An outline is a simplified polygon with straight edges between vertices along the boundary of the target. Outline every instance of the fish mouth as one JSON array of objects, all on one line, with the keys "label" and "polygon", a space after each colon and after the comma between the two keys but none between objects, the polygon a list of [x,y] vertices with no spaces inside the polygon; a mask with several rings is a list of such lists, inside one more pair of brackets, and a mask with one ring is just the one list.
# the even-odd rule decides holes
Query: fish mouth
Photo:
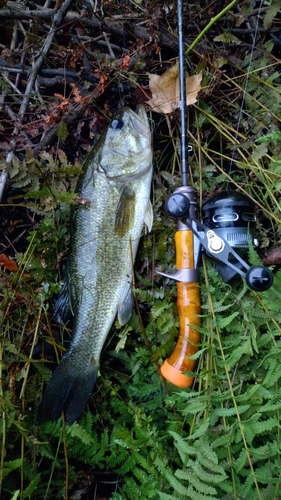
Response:
[{"label": "fish mouth", "polygon": [[150,129],[146,112],[143,106],[139,105],[134,113],[131,117],[131,124],[137,133],[144,135],[148,135],[150,133]]}]

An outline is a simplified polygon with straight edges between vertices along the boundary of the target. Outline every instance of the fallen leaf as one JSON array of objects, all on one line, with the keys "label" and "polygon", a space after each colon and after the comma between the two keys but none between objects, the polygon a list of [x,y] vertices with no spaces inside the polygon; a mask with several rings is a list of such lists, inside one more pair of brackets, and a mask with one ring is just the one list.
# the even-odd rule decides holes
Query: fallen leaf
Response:
[{"label": "fallen leaf", "polygon": [[76,87],[74,83],[70,83],[70,85],[71,85],[74,98],[74,102],[78,103],[79,104],[83,105],[88,101],[90,100],[90,96],[89,95],[85,96],[81,96],[80,90]]},{"label": "fallen leaf", "polygon": [[[176,109],[180,107],[179,72],[178,61],[174,66],[169,69],[161,76],[149,73],[149,87],[153,97],[147,102],[153,110],[159,113],[171,113]],[[186,73],[186,105],[190,105],[196,102],[198,93],[201,88],[202,73],[200,73],[189,77]]]},{"label": "fallen leaf", "polygon": [[18,266],[17,266],[16,262],[10,259],[4,254],[0,254],[0,266],[4,266],[7,270],[12,271],[16,271],[18,270]]},{"label": "fallen leaf", "polygon": [[271,249],[266,252],[263,258],[263,264],[267,266],[272,265],[280,265],[281,261],[281,247],[277,247]]},{"label": "fallen leaf", "polygon": [[68,100],[64,95],[58,93],[54,93],[54,96],[58,98],[61,102],[57,104],[58,109],[62,111],[63,112],[67,109],[69,105],[69,101]]},{"label": "fallen leaf", "polygon": [[127,69],[130,65],[131,61],[131,57],[127,54],[128,55],[125,55],[122,59],[121,65],[120,65],[122,69]]}]

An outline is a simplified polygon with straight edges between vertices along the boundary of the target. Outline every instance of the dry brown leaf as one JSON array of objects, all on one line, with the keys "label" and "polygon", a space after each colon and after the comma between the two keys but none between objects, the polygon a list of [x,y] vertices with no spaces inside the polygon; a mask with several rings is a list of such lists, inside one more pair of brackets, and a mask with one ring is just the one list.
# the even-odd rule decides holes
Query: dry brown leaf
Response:
[{"label": "dry brown leaf", "polygon": [[[147,102],[153,110],[159,113],[170,113],[180,107],[179,84],[179,67],[178,62],[161,76],[149,73],[149,87],[153,97]],[[191,76],[186,75],[186,105],[190,105],[195,103],[197,99],[197,95],[201,88],[202,73]]]}]

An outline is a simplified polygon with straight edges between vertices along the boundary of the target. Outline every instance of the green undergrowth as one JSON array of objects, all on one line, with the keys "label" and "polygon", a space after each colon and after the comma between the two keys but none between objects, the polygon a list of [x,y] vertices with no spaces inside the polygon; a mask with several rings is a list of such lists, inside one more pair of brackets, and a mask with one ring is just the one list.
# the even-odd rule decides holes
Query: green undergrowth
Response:
[{"label": "green undergrowth", "polygon": [[[51,308],[53,297],[60,290],[62,265],[68,250],[70,205],[77,201],[73,191],[81,166],[72,166],[61,151],[54,157],[45,153],[36,161],[29,153],[23,163],[14,163],[11,173],[12,186],[23,191],[21,202],[40,217],[40,223],[28,234],[26,251],[15,255],[18,271],[1,270],[0,291],[1,340],[0,345],[0,401],[2,417],[0,421],[0,479],[2,500],[87,498],[82,496],[101,473],[113,473],[111,500],[268,500],[281,500],[280,452],[281,440],[280,412],[281,408],[281,300],[281,272],[279,264],[271,267],[275,275],[273,288],[260,294],[249,290],[240,275],[226,285],[203,254],[200,270],[200,285],[202,309],[201,338],[194,387],[182,391],[161,379],[158,368],[174,348],[178,330],[175,282],[157,275],[156,270],[173,271],[175,261],[174,242],[175,222],[167,217],[164,206],[167,196],[181,182],[177,160],[179,129],[177,120],[170,118],[167,131],[165,119],[153,116],[155,127],[155,164],[153,185],[154,225],[151,233],[143,235],[136,263],[134,292],[137,306],[128,324],[121,328],[116,321],[105,346],[97,385],[81,418],[69,427],[60,420],[36,426],[36,413],[45,385],[71,334],[71,326],[60,329],[52,317]],[[188,62],[194,72],[203,68],[203,88],[198,103],[189,110],[189,139],[193,149],[190,155],[190,178],[201,199],[219,189],[234,188],[248,194],[257,205],[257,234],[261,245],[258,253],[251,248],[245,256],[252,265],[260,264],[263,251],[280,246],[280,198],[281,186],[280,145],[281,87],[273,40],[260,43],[239,61],[239,52],[226,62],[219,53],[225,41],[222,37],[216,42],[209,60],[203,57],[196,64],[189,54]],[[268,28],[277,11],[272,1],[265,21]],[[243,15],[251,7],[243,2]],[[99,495],[93,490],[92,499]]]}]

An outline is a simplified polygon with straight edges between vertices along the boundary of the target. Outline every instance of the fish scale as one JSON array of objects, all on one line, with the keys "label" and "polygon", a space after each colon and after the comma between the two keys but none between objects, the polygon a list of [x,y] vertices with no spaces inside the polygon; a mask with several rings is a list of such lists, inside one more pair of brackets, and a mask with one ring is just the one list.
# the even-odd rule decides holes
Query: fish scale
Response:
[{"label": "fish scale", "polygon": [[119,323],[123,325],[129,320],[133,304],[131,287],[133,266],[144,222],[151,231],[153,217],[150,196],[152,169],[152,157],[151,134],[145,109],[141,105],[136,112],[126,107],[114,119],[86,160],[83,173],[78,181],[77,192],[87,202],[73,208],[71,218],[70,254],[67,265],[67,277],[55,307],[57,317],[63,320],[73,311],[73,333],[70,346],[49,381],[38,411],[38,422],[60,417],[64,410],[66,422],[71,423],[79,418],[93,389],[98,371],[100,354],[111,326],[117,315]]}]

